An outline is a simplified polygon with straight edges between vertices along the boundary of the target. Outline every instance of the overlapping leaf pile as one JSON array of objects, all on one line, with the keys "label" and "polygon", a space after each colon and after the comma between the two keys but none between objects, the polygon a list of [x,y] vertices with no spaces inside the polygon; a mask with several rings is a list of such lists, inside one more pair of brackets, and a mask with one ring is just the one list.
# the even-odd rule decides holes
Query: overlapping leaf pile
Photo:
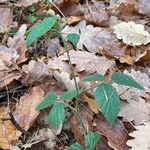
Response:
[{"label": "overlapping leaf pile", "polygon": [[[66,149],[74,142],[73,137],[78,142],[69,148],[73,150],[77,149],[82,150],[85,148],[89,150],[93,150],[97,143],[96,149],[135,150],[148,150],[150,146],[149,131],[150,133],[150,73],[148,63],[150,60],[150,26],[149,28],[150,13],[149,0],[120,0],[102,1],[94,0],[83,2],[82,3],[78,0],[53,0],[55,1],[27,0],[12,1],[6,0],[0,0],[0,34],[0,67],[0,148],[5,149],[15,149],[31,147],[42,141],[42,146],[46,149],[54,148],[57,149]],[[76,102],[71,100],[77,95],[77,91],[72,89],[76,88],[73,73],[74,72],[78,86],[82,90],[91,89],[81,93],[79,110],[87,131],[89,131],[84,140],[83,131],[76,114],[70,113],[69,107],[74,109]],[[122,72],[136,80],[139,84],[128,78],[117,80],[121,77],[113,72]],[[101,75],[84,78],[86,82],[80,81],[84,76],[96,74],[101,74]],[[100,84],[96,90],[90,90],[100,82],[104,80],[107,82]],[[127,86],[116,85],[117,82],[126,85]],[[69,63],[70,59],[73,65],[73,70]],[[66,46],[69,50],[69,58],[66,50]],[[107,121],[115,124],[112,127]],[[59,145],[56,141],[59,134]],[[136,88],[128,88],[129,84]],[[47,108],[41,112],[35,109],[41,110]],[[96,131],[101,134],[101,138]],[[67,92],[67,90],[72,90],[71,92]],[[144,88],[146,90],[139,90]],[[73,140],[68,142],[69,139]]]}]

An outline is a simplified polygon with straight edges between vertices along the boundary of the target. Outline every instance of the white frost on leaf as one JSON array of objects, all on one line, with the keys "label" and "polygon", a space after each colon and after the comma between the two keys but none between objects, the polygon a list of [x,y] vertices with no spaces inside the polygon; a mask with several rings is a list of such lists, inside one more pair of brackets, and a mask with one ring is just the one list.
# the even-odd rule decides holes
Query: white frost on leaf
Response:
[{"label": "white frost on leaf", "polygon": [[150,34],[146,31],[145,30],[143,25],[139,24],[135,24],[135,23],[131,21],[129,22],[122,22],[114,26],[113,25],[114,32],[116,35],[118,39],[123,40],[124,43],[127,44],[131,45],[138,46],[143,44],[144,45],[148,44],[150,41]]}]

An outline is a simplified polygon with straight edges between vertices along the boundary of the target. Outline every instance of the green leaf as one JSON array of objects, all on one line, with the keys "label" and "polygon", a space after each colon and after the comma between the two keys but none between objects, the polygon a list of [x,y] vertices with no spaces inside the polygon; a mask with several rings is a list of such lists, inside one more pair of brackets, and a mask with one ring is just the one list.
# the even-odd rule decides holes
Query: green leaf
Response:
[{"label": "green leaf", "polygon": [[100,138],[100,134],[97,132],[89,132],[86,136],[86,146],[87,150],[94,150],[95,147]]},{"label": "green leaf", "polygon": [[35,25],[26,32],[26,38],[27,46],[30,46],[34,41],[42,36],[52,28],[55,24],[57,20],[57,17],[53,16],[55,17],[49,17],[44,19],[42,22]]},{"label": "green leaf", "polygon": [[76,48],[77,46],[78,41],[79,43],[80,37],[78,34],[73,33],[69,34],[67,36],[68,41],[70,41]]},{"label": "green leaf", "polygon": [[63,101],[69,99],[75,98],[77,95],[77,90],[75,89],[71,90],[68,90],[70,91],[64,92],[61,96],[61,100]]},{"label": "green leaf", "polygon": [[37,16],[31,15],[29,16],[28,17],[31,22],[32,23],[36,22],[38,18]]},{"label": "green leaf", "polygon": [[94,95],[97,103],[99,107],[101,112],[102,112],[104,116],[110,124],[113,124],[120,110],[120,102],[119,97],[116,91],[112,86],[111,84],[107,83],[103,83],[101,84],[97,87],[95,92]]},{"label": "green leaf", "polygon": [[118,84],[123,85],[124,85],[136,88],[143,90],[144,90],[144,87],[135,81],[132,77],[128,75],[123,73],[115,72],[114,74],[113,72],[112,79],[112,80]]},{"label": "green leaf", "polygon": [[50,123],[50,124],[53,128],[57,128],[64,122],[65,116],[65,107],[63,103],[57,103],[52,109],[49,114],[48,117],[48,123]]},{"label": "green leaf", "polygon": [[53,104],[57,99],[57,94],[54,92],[50,92],[44,99],[40,104],[37,104],[39,105],[35,108],[40,111],[41,110],[46,108]]},{"label": "green leaf", "polygon": [[84,149],[80,144],[76,143],[74,144],[72,144],[69,148],[69,150],[84,150]]},{"label": "green leaf", "polygon": [[104,76],[100,74],[92,74],[94,75],[90,75],[83,78],[82,81],[86,82],[93,81],[103,81],[104,80]]}]

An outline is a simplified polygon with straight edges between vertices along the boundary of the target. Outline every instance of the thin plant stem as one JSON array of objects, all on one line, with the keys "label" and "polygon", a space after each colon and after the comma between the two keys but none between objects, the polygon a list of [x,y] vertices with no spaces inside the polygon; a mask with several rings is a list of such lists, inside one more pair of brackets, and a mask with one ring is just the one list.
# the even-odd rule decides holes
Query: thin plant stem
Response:
[{"label": "thin plant stem", "polygon": [[76,102],[76,108],[75,106],[77,118],[83,130],[85,136],[87,133],[87,132],[81,117],[79,105],[80,99],[79,101],[79,97],[80,95],[79,90],[76,78],[75,76],[73,67],[69,53],[69,51],[67,47],[66,43],[62,36],[61,37],[64,44],[65,49],[67,54],[68,59],[71,71],[75,85],[76,91],[77,91]]}]

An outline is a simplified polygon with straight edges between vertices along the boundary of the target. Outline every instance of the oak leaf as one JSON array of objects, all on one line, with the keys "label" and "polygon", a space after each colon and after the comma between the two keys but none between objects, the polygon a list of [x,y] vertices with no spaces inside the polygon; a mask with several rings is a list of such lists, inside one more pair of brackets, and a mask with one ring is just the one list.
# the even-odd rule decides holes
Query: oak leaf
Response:
[{"label": "oak leaf", "polygon": [[[70,50],[69,52],[72,64],[73,64],[77,65],[75,66],[75,70],[78,72],[80,72],[84,71],[89,74],[95,73],[95,72],[100,74],[105,75],[108,70],[113,68],[115,66],[115,62],[113,60],[109,60],[104,57],[99,57],[97,56],[93,53],[91,53],[83,51],[78,51]],[[59,57],[59,59],[64,60],[68,60],[67,54],[65,53],[64,55]]]},{"label": "oak leaf", "polygon": [[128,140],[127,143],[128,146],[132,147],[131,150],[149,150],[150,148],[150,135],[149,137],[150,129],[150,122],[148,122],[144,123],[145,124],[139,126],[135,126],[136,129],[137,130],[130,133],[129,134],[130,136],[134,138],[135,139]]},{"label": "oak leaf", "polygon": [[111,40],[111,36],[108,30],[107,30],[103,28],[97,27],[92,26],[94,25],[86,25],[86,21],[84,20],[82,21],[75,26],[73,27],[67,26],[63,29],[62,33],[64,33],[65,38],[66,36],[66,34],[72,33],[76,33],[80,35],[80,39],[77,45],[78,50],[79,49],[83,49],[84,45],[88,50],[88,51],[96,53],[98,50],[98,49],[103,47],[103,44],[109,42]]}]

